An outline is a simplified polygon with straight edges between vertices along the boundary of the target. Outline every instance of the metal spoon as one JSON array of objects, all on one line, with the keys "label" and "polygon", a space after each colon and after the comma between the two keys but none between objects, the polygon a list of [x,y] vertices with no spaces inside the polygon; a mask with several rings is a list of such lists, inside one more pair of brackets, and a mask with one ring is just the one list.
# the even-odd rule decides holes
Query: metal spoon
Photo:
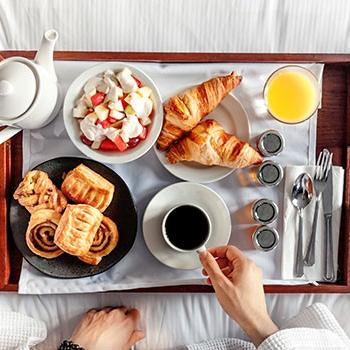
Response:
[{"label": "metal spoon", "polygon": [[310,202],[312,198],[313,194],[313,183],[311,177],[306,173],[301,173],[296,179],[293,185],[292,190],[292,204],[297,208],[299,217],[298,234],[297,251],[295,269],[295,273],[296,277],[302,277],[304,273],[303,252],[303,210]]}]

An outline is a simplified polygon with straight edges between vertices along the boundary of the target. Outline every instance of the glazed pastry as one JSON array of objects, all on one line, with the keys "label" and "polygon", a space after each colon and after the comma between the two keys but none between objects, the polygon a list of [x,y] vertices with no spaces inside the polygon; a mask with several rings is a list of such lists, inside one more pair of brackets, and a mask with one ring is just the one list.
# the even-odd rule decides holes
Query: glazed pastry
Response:
[{"label": "glazed pastry", "polygon": [[261,163],[263,159],[262,156],[247,143],[239,140],[238,138],[225,132],[223,128],[217,121],[209,119],[202,122],[196,127],[184,138],[178,143],[172,146],[167,154],[168,161],[173,164],[182,161],[194,161],[206,165],[217,165],[232,168],[243,168],[255,164]]},{"label": "glazed pastry", "polygon": [[35,254],[42,257],[49,259],[55,258],[64,253],[54,242],[54,235],[61,217],[61,214],[52,209],[38,209],[32,213],[26,233],[26,242],[30,250]]},{"label": "glazed pastry", "polygon": [[96,233],[101,223],[103,216],[99,210],[89,205],[81,204],[76,205],[68,205],[59,223],[55,234],[54,241],[58,247],[69,254],[77,256],[81,256],[87,254],[93,242]]},{"label": "glazed pastry", "polygon": [[28,172],[16,190],[13,196],[15,199],[31,213],[36,210],[41,209],[53,209],[59,213],[63,211],[67,204],[67,200],[60,190],[59,191],[49,178],[46,172],[36,170]]},{"label": "glazed pastry", "polygon": [[207,81],[184,92],[184,94],[175,96],[170,98],[164,107],[165,115],[163,127],[157,142],[157,147],[162,151],[166,150],[176,141],[183,137],[185,133],[192,129],[208,114],[215,109],[217,105],[221,102],[224,97],[241,82],[242,77],[233,72],[231,74],[214,78]]},{"label": "glazed pastry", "polygon": [[119,236],[117,227],[115,223],[108,217],[104,216],[102,220],[101,224],[95,236],[92,244],[89,251],[86,255],[78,257],[79,259],[89,264],[94,265],[98,265],[104,256],[108,255],[117,245]]},{"label": "glazed pastry", "polygon": [[83,164],[81,164],[68,173],[63,182],[61,189],[64,194],[75,203],[86,204],[90,205],[98,209],[102,212],[106,210],[113,198],[114,190],[114,185],[98,174]]}]

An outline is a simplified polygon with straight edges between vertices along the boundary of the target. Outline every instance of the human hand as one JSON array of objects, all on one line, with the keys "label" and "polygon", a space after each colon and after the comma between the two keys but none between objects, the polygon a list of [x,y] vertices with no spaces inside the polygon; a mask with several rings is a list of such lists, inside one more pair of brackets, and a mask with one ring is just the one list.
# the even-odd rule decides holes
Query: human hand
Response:
[{"label": "human hand", "polygon": [[278,329],[269,316],[266,307],[262,278],[262,271],[254,262],[249,259],[237,248],[233,246],[223,246],[221,247],[211,248],[200,254],[200,259],[203,266],[203,274],[208,276],[208,283],[212,285],[215,291],[218,301],[226,313],[239,324],[251,339],[256,347],[266,338],[277,331]]},{"label": "human hand", "polygon": [[114,349],[126,350],[130,349],[134,344],[144,338],[144,333],[136,328],[140,317],[139,311],[135,309],[128,310],[128,309],[124,307],[118,308],[105,308],[99,311],[95,310],[91,310],[85,314],[71,336],[70,340],[86,350],[116,350]]}]

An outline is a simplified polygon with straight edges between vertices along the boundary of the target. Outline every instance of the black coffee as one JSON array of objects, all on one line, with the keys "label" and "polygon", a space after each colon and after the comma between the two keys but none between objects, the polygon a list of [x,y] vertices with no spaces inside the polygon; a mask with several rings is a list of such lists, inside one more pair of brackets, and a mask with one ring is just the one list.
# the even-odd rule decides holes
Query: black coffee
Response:
[{"label": "black coffee", "polygon": [[208,220],[202,210],[190,205],[183,205],[173,210],[169,215],[165,223],[166,234],[170,242],[177,247],[184,250],[193,250],[203,245],[208,237],[210,228]]}]

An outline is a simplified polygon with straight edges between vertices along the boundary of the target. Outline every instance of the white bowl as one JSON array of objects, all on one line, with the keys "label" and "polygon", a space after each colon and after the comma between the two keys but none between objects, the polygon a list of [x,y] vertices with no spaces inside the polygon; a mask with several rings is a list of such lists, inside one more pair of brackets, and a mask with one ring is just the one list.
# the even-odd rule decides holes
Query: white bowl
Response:
[{"label": "white bowl", "polygon": [[[131,65],[120,62],[107,62],[92,67],[84,72],[76,78],[70,86],[66,94],[63,107],[63,116],[66,129],[70,138],[75,146],[84,154],[88,157],[103,163],[118,164],[130,162],[144,155],[155,143],[161,131],[163,120],[163,109],[161,96],[159,91],[152,79],[141,70]],[[154,110],[152,121],[148,129],[148,134],[146,139],[141,142],[135,147],[122,152],[114,151],[103,151],[95,150],[84,144],[79,137],[81,133],[78,122],[73,116],[73,110],[76,101],[83,93],[83,87],[89,79],[110,69],[116,72],[128,67],[135,77],[141,81],[143,85],[150,87],[152,90],[152,97],[154,104],[153,108]]]}]

